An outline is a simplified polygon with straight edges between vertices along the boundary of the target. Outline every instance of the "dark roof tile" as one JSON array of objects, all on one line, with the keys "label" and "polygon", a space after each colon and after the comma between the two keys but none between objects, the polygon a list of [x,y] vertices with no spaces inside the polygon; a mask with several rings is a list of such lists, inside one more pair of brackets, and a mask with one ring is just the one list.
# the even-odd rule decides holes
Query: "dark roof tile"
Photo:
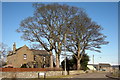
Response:
[{"label": "dark roof tile", "polygon": [[33,53],[35,55],[49,55],[49,53],[45,50],[38,50],[30,49]]}]

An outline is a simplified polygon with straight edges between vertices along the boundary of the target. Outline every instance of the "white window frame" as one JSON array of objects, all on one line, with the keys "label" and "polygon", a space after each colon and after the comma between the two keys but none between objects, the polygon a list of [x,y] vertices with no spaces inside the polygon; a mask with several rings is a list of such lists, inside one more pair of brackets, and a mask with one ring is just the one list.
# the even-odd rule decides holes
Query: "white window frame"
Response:
[{"label": "white window frame", "polygon": [[23,55],[24,59],[27,59],[27,54],[25,54]]}]

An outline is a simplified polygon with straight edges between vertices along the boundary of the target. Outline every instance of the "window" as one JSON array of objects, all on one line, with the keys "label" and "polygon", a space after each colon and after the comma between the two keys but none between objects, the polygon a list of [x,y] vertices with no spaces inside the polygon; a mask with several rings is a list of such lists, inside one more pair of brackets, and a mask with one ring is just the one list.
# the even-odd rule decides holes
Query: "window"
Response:
[{"label": "window", "polygon": [[23,55],[24,59],[27,59],[27,55],[25,54]]},{"label": "window", "polygon": [[36,60],[36,56],[34,54],[34,60]]},{"label": "window", "polygon": [[43,57],[43,61],[45,61],[45,57]]}]

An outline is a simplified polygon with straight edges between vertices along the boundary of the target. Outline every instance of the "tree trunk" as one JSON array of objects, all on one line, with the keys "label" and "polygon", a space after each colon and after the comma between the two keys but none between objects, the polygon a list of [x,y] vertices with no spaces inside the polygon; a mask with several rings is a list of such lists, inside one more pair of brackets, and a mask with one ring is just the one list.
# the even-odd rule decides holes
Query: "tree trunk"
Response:
[{"label": "tree trunk", "polygon": [[80,59],[78,59],[77,62],[77,70],[80,70],[81,68]]},{"label": "tree trunk", "polygon": [[51,51],[49,52],[50,54],[50,68],[53,68],[53,56]]},{"label": "tree trunk", "polygon": [[59,68],[59,54],[56,54],[56,68]]},{"label": "tree trunk", "polygon": [[77,58],[78,56],[77,63],[77,70],[80,70],[81,66],[80,61],[81,60],[80,57],[81,59],[80,52],[80,45],[78,41],[78,47]]}]

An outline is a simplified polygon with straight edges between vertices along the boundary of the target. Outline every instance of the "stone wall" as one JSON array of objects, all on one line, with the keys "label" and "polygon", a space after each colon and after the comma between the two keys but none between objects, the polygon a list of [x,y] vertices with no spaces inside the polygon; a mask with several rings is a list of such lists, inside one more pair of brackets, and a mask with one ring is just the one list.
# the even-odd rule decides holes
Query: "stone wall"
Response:
[{"label": "stone wall", "polygon": [[[46,77],[49,76],[59,76],[64,75],[64,71],[49,71],[45,72],[41,71],[43,72],[39,71],[35,71],[33,72],[0,72],[0,76],[2,73],[2,77],[1,75],[0,77],[5,78],[38,78],[38,73],[46,73]],[[69,71],[69,75],[80,74],[80,73],[84,73],[86,72],[79,70],[80,71],[73,70],[75,71]],[[40,77],[43,77],[41,74]]]},{"label": "stone wall", "polygon": [[69,71],[69,75],[73,75],[78,74],[85,73],[85,71],[81,70],[71,70],[73,71]]},{"label": "stone wall", "polygon": [[3,72],[2,75],[3,78],[38,78],[38,72]]}]

